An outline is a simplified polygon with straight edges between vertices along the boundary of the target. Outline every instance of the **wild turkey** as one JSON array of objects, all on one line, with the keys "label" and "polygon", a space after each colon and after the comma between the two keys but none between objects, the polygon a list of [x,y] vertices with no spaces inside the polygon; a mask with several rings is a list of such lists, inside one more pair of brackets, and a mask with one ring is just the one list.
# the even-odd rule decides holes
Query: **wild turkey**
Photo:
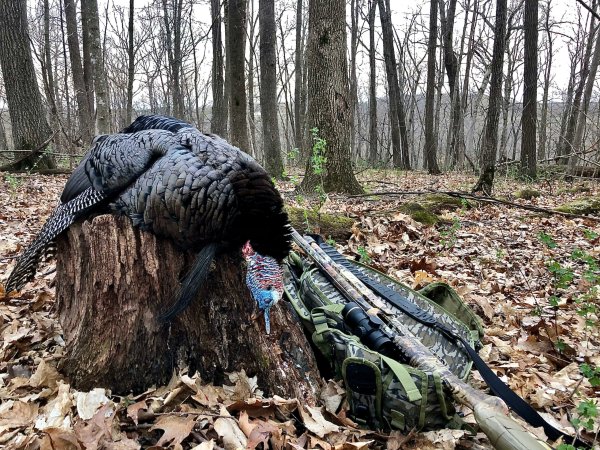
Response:
[{"label": "wild turkey", "polygon": [[67,182],[61,196],[61,203],[52,214],[34,241],[20,257],[6,284],[7,291],[18,289],[34,277],[39,260],[52,248],[55,238],[77,220],[97,213],[112,212],[130,217],[134,225],[142,229],[170,239],[183,248],[199,251],[196,261],[180,287],[175,304],[164,314],[163,319],[168,321],[188,306],[208,273],[212,261],[219,252],[244,247],[243,254],[248,263],[247,284],[260,309],[264,311],[267,331],[269,333],[269,308],[281,297],[283,290],[280,262],[288,254],[290,247],[289,226],[281,197],[265,170],[251,157],[218,136],[202,133],[187,123],[168,117],[151,115],[139,117],[119,134],[96,136],[89,151]]}]

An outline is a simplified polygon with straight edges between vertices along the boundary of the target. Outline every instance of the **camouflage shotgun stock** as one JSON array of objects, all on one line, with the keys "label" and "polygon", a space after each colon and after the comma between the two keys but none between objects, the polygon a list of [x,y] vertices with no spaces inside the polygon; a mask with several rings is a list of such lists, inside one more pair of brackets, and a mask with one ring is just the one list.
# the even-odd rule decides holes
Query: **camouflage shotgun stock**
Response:
[{"label": "camouflage shotgun stock", "polygon": [[549,450],[549,445],[538,439],[510,416],[508,407],[503,400],[474,388],[451,372],[425,345],[400,322],[391,315],[389,306],[376,295],[354,275],[331,259],[311,237],[304,238],[294,229],[291,236],[294,241],[315,263],[349,302],[356,302],[367,314],[374,315],[381,311],[380,317],[387,326],[384,325],[383,330],[393,337],[393,341],[399,351],[410,365],[426,372],[437,373],[449,388],[455,400],[473,410],[477,422],[494,447],[500,450]]}]

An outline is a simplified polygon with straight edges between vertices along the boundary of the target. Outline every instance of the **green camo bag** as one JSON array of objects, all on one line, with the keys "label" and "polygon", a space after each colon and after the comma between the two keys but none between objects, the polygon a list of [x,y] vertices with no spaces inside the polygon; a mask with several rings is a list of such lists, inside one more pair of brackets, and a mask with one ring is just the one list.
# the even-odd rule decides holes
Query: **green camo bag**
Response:
[{"label": "green camo bag", "polygon": [[[385,356],[366,347],[344,324],[341,312],[347,300],[313,264],[293,252],[286,261],[284,272],[286,294],[321,355],[329,364],[336,377],[344,381],[351,415],[354,420],[361,424],[379,429],[395,429],[406,431],[414,428],[423,430],[457,426],[461,423],[456,417],[452,397],[437,373],[427,373]],[[462,337],[474,347],[478,347],[483,331],[478,318],[449,285],[442,283],[434,283],[417,292],[367,266],[351,261],[355,269],[392,289],[417,306],[433,315],[438,321]],[[397,318],[445,363],[451,371],[465,381],[469,375],[473,363],[462,347],[435,329],[421,323],[398,309]]]}]

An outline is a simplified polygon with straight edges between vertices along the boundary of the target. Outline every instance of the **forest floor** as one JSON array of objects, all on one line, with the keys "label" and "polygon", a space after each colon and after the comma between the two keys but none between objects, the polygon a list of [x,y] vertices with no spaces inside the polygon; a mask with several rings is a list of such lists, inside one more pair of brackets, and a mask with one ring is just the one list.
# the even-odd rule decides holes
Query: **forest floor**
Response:
[{"label": "forest floor", "polygon": [[[436,208],[441,221],[432,226],[420,224],[401,211],[403,204],[423,199],[414,195],[328,196],[318,205],[293,193],[293,182],[279,185],[289,204],[349,216],[355,220],[350,239],[338,246],[346,255],[364,261],[415,289],[436,280],[451,284],[483,320],[485,331],[484,346],[480,353],[497,374],[551,422],[571,433],[570,419],[588,420],[581,402],[600,399],[599,373],[582,375],[581,366],[600,367],[600,341],[597,309],[600,302],[598,287],[593,285],[600,257],[600,221],[533,212],[503,204],[460,202]],[[162,386],[135,397],[116,397],[100,388],[87,392],[76,392],[55,368],[65,346],[54,314],[53,262],[44,264],[37,278],[18,293],[6,294],[2,287],[24,245],[31,241],[55,206],[67,176],[0,175],[0,449],[104,449],[169,448],[179,449],[254,448],[267,441],[274,448],[360,449],[365,448],[490,448],[484,434],[471,435],[462,430],[443,430],[425,433],[389,434],[355,428],[339,411],[327,415],[294,399],[262,398],[255,379],[243,373],[231,374],[229,386],[210,386],[191,373],[176,374],[168,386]],[[550,208],[578,199],[600,196],[600,182],[547,180],[527,185],[506,177],[497,180],[495,196],[518,203]],[[468,191],[476,179],[471,175],[451,174],[436,177],[417,172],[367,171],[360,173],[361,181],[370,194],[381,191]],[[515,192],[526,187],[536,189],[541,195],[527,200],[515,199]],[[324,395],[342,398],[344,389],[332,382]],[[477,372],[472,381],[481,387]]]}]

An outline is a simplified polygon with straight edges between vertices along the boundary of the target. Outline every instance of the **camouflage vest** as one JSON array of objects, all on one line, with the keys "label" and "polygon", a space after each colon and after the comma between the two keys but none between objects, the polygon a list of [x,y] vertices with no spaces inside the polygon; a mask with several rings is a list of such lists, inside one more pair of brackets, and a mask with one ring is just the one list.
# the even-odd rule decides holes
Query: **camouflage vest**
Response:
[{"label": "camouflage vest", "polygon": [[[378,429],[394,429],[408,431],[414,428],[426,430],[454,426],[458,423],[451,394],[437,373],[427,373],[385,356],[368,348],[345,327],[341,312],[347,300],[311,262],[293,253],[287,259],[284,269],[285,288],[287,296],[303,323],[323,359],[327,361],[333,374],[344,382],[352,418],[360,424]],[[464,338],[474,347],[479,345],[483,330],[477,317],[469,307],[465,305],[454,290],[445,283],[433,283],[419,291],[415,291],[371,268],[356,262],[351,262],[360,272],[389,287],[422,309],[430,313],[440,322]],[[473,363],[460,345],[451,341],[438,331],[417,321],[398,309],[397,318],[442,360],[452,372],[465,381],[469,375]]]}]

